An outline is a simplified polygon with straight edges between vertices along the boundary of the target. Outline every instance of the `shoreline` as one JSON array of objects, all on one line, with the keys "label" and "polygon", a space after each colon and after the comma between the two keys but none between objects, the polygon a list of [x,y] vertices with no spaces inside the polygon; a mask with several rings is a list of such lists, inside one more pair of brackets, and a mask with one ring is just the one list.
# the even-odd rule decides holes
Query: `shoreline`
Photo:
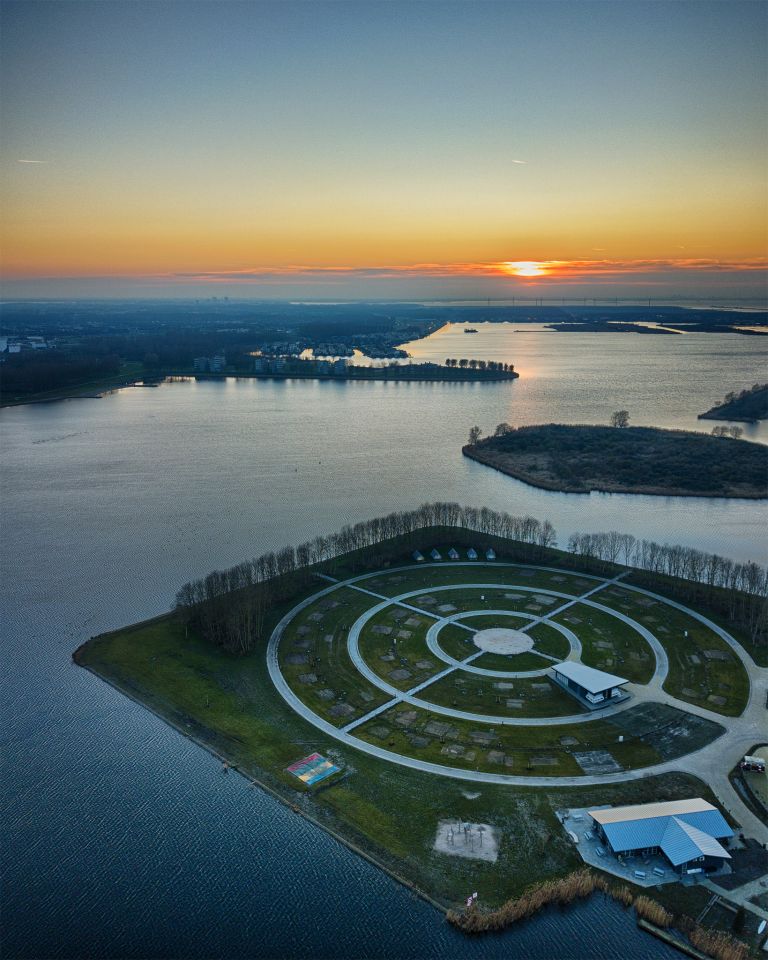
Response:
[{"label": "shoreline", "polygon": [[[96,636],[78,646],[72,653],[72,661],[77,667],[85,670],[148,712],[224,764],[231,770],[307,821],[323,831],[348,849],[368,862],[437,910],[445,918],[450,908],[435,899],[415,884],[399,874],[380,860],[300,807],[263,780],[247,772],[204,739],[187,730],[176,721],[142,699],[136,694],[114,680],[103,675],[82,660],[80,654]],[[131,626],[139,627],[164,619],[169,614],[163,614]],[[103,637],[120,631],[110,631],[98,636]],[[309,791],[303,796],[313,796]]]},{"label": "shoreline", "polygon": [[719,494],[703,492],[693,492],[675,488],[668,489],[650,488],[633,489],[629,488],[612,488],[602,485],[580,490],[567,488],[552,481],[545,480],[496,462],[492,459],[484,457],[468,445],[462,446],[462,454],[472,460],[533,487],[549,491],[582,496],[588,496],[593,493],[645,496],[697,498],[701,499],[744,500],[752,501],[768,499],[768,492],[761,494]]},{"label": "shoreline", "polygon": [[53,391],[51,396],[36,394],[28,398],[12,397],[0,399],[0,408],[55,402],[72,399],[99,399],[112,391],[140,385],[151,387],[158,386],[169,379],[177,378],[219,382],[229,379],[275,380],[279,381],[296,380],[315,380],[327,382],[356,382],[429,383],[449,384],[460,383],[490,383],[513,382],[521,376],[517,372],[500,374],[486,373],[482,376],[458,375],[466,371],[452,372],[450,376],[428,375],[394,375],[391,368],[384,367],[380,368],[361,366],[359,369],[376,371],[376,373],[359,375],[289,372],[235,372],[209,373],[172,371],[150,376],[143,374],[128,378],[121,378],[119,382],[98,384],[94,383]]}]

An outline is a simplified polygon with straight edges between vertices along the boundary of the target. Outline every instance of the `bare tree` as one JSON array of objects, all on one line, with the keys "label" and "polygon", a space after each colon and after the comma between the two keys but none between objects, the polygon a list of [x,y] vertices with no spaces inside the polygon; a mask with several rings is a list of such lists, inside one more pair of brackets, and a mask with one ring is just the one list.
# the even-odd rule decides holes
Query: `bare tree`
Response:
[{"label": "bare tree", "polygon": [[610,424],[612,427],[623,428],[628,426],[630,417],[628,410],[620,410],[613,413],[610,418]]},{"label": "bare tree", "polygon": [[476,446],[479,440],[482,433],[481,428],[474,426],[470,428],[468,442],[469,446]]}]

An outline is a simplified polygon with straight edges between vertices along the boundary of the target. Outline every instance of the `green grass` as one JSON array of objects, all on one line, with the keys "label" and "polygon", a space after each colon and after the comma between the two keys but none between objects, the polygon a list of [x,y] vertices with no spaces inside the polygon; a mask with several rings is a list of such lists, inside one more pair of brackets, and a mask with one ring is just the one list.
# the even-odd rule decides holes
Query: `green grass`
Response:
[{"label": "green grass", "polygon": [[[472,712],[501,716],[524,717],[565,716],[585,713],[584,708],[572,697],[545,677],[505,680],[464,673],[445,677],[424,689],[419,696],[429,702]],[[507,699],[522,702],[521,707],[507,707]],[[497,688],[496,683],[511,685],[511,689]]]},{"label": "green grass", "polygon": [[[232,657],[189,636],[176,620],[169,618],[104,636],[88,643],[80,655],[83,663],[225,757],[250,777],[255,777],[324,826],[335,831],[448,906],[460,903],[469,889],[477,889],[484,903],[492,907],[521,892],[532,883],[567,874],[582,863],[557,822],[555,810],[563,807],[673,799],[694,795],[714,799],[705,784],[681,773],[631,783],[545,791],[489,785],[473,790],[470,784],[420,773],[381,761],[331,739],[299,718],[287,707],[269,682],[263,649],[243,658]],[[432,853],[437,820],[448,816],[494,824],[503,834],[499,859],[494,865],[450,858]],[[314,749],[336,758],[351,773],[347,778],[314,795],[284,769]],[[296,600],[273,611],[274,623]]]},{"label": "green grass", "polygon": [[[385,595],[396,595],[423,587],[427,593],[436,586],[445,586],[466,582],[512,584],[516,583],[528,587],[553,590],[571,595],[577,595],[596,585],[597,581],[566,573],[553,574],[520,565],[495,565],[484,563],[470,566],[454,564],[446,560],[443,565],[419,566],[411,570],[392,573],[383,573],[375,578],[376,586],[369,579],[361,584]],[[442,604],[442,593],[437,595]],[[520,571],[526,571],[521,577]]]},{"label": "green grass", "polygon": [[143,364],[137,361],[127,361],[122,364],[118,373],[110,376],[73,382],[55,389],[25,394],[12,395],[4,394],[0,395],[0,406],[13,406],[28,403],[89,396],[120,388],[141,379],[146,375]]},{"label": "green grass", "polygon": [[[426,633],[434,619],[395,607],[390,607],[380,612],[365,625],[360,635],[359,648],[364,660],[371,669],[390,684],[405,691],[445,668],[445,663],[432,655],[426,644]],[[390,673],[405,668],[411,676],[403,679],[394,679]],[[377,627],[392,630],[388,636],[376,631]],[[431,663],[430,667],[417,667],[418,662]],[[410,633],[409,637],[402,637],[403,632]],[[381,658],[393,656],[395,660]],[[418,620],[418,625],[411,621]],[[401,612],[406,616],[400,617]]]},{"label": "green grass", "polygon": [[[739,716],[743,711],[748,700],[749,682],[745,668],[732,649],[716,633],[696,619],[664,603],[618,588],[611,588],[599,594],[601,604],[620,610],[640,622],[653,632],[667,652],[670,668],[664,689],[681,700],[693,703],[726,716]],[[707,659],[704,650],[725,655],[728,659],[724,661]]]},{"label": "green grass", "polygon": [[[353,623],[373,602],[371,597],[354,590],[341,588],[302,611],[287,627],[279,648],[280,667],[289,686],[314,712],[335,725],[342,726],[386,701],[388,695],[366,680],[354,666],[349,656],[347,644],[348,632]],[[287,659],[293,655],[310,657],[310,663],[290,664]],[[354,712],[339,715],[334,712],[341,704],[348,704]],[[302,682],[299,677],[314,674],[318,679],[313,683]],[[321,691],[333,690],[333,698],[323,699]],[[310,643],[307,650],[296,646],[300,643]],[[312,618],[318,615],[322,616],[319,621]],[[308,632],[301,634],[302,627]]]},{"label": "green grass", "polygon": [[[686,754],[712,740],[723,730],[708,721],[692,718],[673,708],[657,704],[644,704],[632,707],[610,719],[594,719],[586,723],[533,726],[497,726],[443,716],[405,704],[399,704],[357,728],[354,735],[402,754],[448,766],[491,772],[505,772],[523,776],[581,776],[584,772],[572,755],[573,751],[605,750],[625,769],[637,769]],[[430,725],[435,720],[449,725],[450,730],[432,732]],[[493,755],[494,751],[502,753],[513,762],[505,768]],[[469,681],[466,688],[479,697],[482,687]],[[452,744],[462,749],[458,756],[451,753]],[[480,739],[487,734],[493,735],[488,739]]]},{"label": "green grass", "polygon": [[[655,658],[652,650],[646,641],[635,629],[616,618],[584,604],[576,604],[553,619],[574,631],[582,642],[582,662],[591,667],[616,673],[629,680],[638,683],[647,683],[653,675],[655,668]],[[596,596],[601,603],[606,590]]]}]

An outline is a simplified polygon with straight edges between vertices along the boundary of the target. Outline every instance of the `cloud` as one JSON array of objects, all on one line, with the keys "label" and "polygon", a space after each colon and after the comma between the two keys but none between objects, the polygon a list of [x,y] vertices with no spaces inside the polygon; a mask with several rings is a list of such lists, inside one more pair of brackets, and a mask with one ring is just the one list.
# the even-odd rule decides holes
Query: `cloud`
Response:
[{"label": "cloud", "polygon": [[50,162],[46,160],[32,159],[17,159],[17,163],[32,164],[46,164]]},{"label": "cloud", "polygon": [[528,161],[517,159],[512,159],[511,163],[525,165],[529,162]]},{"label": "cloud", "polygon": [[[425,263],[376,266],[309,265],[256,266],[248,269],[202,271],[167,274],[165,278],[179,281],[272,283],[289,279],[297,283],[321,282],[332,283],[346,280],[370,280],[412,277],[428,279],[453,278],[471,278],[504,279],[511,282],[523,278],[514,268],[515,261],[493,262]],[[541,272],[525,278],[528,282],[551,283],[559,280],[580,281],[592,279],[604,282],[650,275],[681,275],[691,273],[741,273],[768,269],[768,261],[764,259],[742,260],[684,259],[579,260],[556,260],[532,261]]]}]

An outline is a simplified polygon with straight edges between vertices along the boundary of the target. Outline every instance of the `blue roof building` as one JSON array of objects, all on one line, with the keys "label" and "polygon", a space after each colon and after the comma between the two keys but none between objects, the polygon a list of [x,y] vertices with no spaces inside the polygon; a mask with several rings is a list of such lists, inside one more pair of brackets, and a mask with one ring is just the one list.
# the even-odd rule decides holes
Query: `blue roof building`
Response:
[{"label": "blue roof building", "polygon": [[733,837],[733,832],[720,812],[712,805],[700,798],[685,800],[590,810],[589,815],[594,823],[597,834],[616,856],[624,856],[662,854],[681,875],[708,873],[721,867],[731,856],[719,841]]}]

